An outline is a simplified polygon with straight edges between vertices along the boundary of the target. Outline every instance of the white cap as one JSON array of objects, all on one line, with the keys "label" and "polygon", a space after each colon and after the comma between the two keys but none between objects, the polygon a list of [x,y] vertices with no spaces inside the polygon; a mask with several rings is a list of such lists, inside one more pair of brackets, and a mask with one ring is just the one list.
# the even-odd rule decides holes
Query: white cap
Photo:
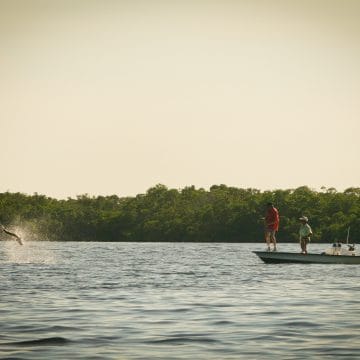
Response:
[{"label": "white cap", "polygon": [[303,216],[298,219],[302,221],[308,222],[308,218],[305,216]]}]

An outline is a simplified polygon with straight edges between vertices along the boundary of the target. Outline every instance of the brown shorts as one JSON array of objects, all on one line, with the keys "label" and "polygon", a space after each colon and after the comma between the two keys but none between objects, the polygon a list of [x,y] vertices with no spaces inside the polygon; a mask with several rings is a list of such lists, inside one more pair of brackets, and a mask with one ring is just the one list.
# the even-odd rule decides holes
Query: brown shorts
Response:
[{"label": "brown shorts", "polygon": [[306,237],[307,238],[301,238],[300,242],[303,243],[308,244],[310,242],[310,238]]}]

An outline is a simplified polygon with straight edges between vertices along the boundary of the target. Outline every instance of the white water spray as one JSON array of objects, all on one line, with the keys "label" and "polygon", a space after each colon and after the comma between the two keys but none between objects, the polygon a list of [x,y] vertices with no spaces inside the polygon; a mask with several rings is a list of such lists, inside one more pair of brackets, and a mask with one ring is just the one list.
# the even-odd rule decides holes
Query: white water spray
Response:
[{"label": "white water spray", "polygon": [[23,244],[22,246],[15,240],[8,237],[4,239],[6,241],[1,241],[0,256],[0,263],[25,264],[56,264],[56,258],[53,252],[49,247],[49,241],[42,241],[38,238],[36,236],[29,226],[13,226],[9,228],[21,238]]}]

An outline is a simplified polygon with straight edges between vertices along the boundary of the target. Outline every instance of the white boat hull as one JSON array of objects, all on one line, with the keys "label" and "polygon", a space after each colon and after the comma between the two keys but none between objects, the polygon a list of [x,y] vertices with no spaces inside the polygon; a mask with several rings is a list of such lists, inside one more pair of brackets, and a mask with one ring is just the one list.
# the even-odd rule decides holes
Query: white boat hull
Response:
[{"label": "white boat hull", "polygon": [[360,256],[335,255],[317,254],[305,254],[286,252],[277,252],[257,251],[253,251],[260,259],[266,263],[306,263],[329,264],[360,264]]}]

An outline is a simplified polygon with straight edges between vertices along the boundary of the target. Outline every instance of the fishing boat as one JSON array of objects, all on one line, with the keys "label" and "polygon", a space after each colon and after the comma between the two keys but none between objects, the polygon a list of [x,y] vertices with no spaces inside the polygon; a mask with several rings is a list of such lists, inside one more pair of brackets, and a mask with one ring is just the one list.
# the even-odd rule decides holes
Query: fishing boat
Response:
[{"label": "fishing boat", "polygon": [[329,264],[360,264],[360,256],[354,253],[350,254],[353,251],[346,250],[350,253],[346,254],[336,253],[334,250],[332,254],[326,251],[320,254],[312,253],[304,254],[300,253],[288,252],[281,252],[257,251],[253,251],[260,259],[266,263],[306,263]]},{"label": "fishing boat", "polygon": [[346,243],[342,243],[338,241],[334,242],[332,246],[320,254],[312,253],[301,253],[269,251],[253,251],[260,259],[266,263],[305,263],[328,264],[360,264],[360,255],[356,253],[355,244],[349,244],[350,227],[348,227],[347,234]]}]

